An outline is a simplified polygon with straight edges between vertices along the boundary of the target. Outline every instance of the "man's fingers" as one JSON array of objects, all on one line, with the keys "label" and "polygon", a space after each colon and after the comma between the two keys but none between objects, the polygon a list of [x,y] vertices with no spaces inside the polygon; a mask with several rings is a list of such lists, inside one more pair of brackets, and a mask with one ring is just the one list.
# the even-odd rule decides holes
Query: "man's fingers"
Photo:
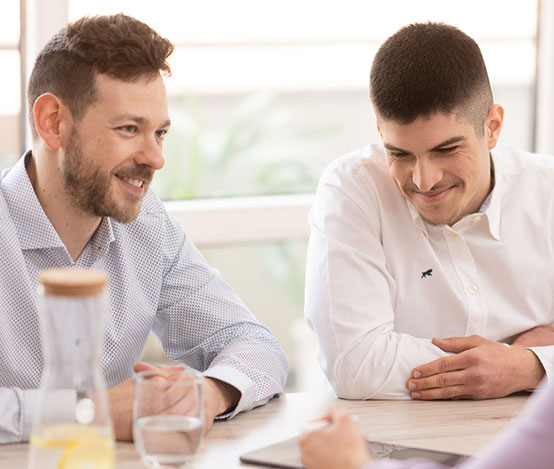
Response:
[{"label": "man's fingers", "polygon": [[184,365],[158,365],[158,367],[157,368],[161,370],[176,371],[182,371],[185,369]]},{"label": "man's fingers", "polygon": [[155,369],[155,366],[142,362],[138,362],[134,364],[133,368],[136,374],[137,373],[144,371],[147,371]]},{"label": "man's fingers", "polygon": [[156,366],[143,362],[136,362],[133,367],[136,373],[143,371],[148,371],[156,369],[170,371],[181,371],[185,369],[184,365],[160,365]]},{"label": "man's fingers", "polygon": [[483,337],[476,335],[464,337],[459,337],[441,338],[435,337],[432,339],[432,343],[447,352],[455,353],[459,353],[466,350],[473,348],[482,344],[487,341]]},{"label": "man's fingers", "polygon": [[425,390],[439,388],[445,388],[458,385],[467,384],[467,373],[464,371],[455,371],[453,372],[440,373],[428,377],[417,379],[409,379],[406,384],[406,386],[410,393],[415,392],[419,392]]},{"label": "man's fingers", "polygon": [[470,398],[472,397],[466,385],[457,385],[444,388],[437,388],[418,391],[415,391],[409,394],[413,398],[411,399],[420,400],[454,399]]},{"label": "man's fingers", "polygon": [[467,367],[467,361],[464,355],[454,355],[452,356],[444,357],[433,361],[423,365],[419,366],[412,371],[411,377],[416,379],[423,378],[439,374],[446,373],[458,370],[461,370]]}]

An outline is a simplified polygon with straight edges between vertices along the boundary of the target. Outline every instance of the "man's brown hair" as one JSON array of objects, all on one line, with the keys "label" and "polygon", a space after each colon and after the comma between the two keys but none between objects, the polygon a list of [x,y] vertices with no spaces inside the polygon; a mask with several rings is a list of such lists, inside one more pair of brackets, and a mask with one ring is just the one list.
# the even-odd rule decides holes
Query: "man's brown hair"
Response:
[{"label": "man's brown hair", "polygon": [[441,23],[413,23],[402,28],[384,42],[375,56],[370,73],[370,97],[378,119],[391,120],[407,125],[420,117],[429,117],[436,113],[457,113],[475,126],[478,135],[483,135],[483,124],[493,103],[492,93],[486,67],[480,49],[474,40],[455,27]]},{"label": "man's brown hair", "polygon": [[167,75],[171,73],[167,60],[174,48],[170,41],[162,37],[146,24],[123,14],[104,16],[84,17],[62,29],[50,40],[38,55],[30,78],[27,91],[30,121],[33,137],[37,137],[33,116],[33,107],[37,98],[44,93],[51,93],[57,96],[66,104],[77,121],[83,116],[86,109],[96,99],[95,74],[100,73],[126,81],[134,81],[145,76],[155,77],[160,73]]}]

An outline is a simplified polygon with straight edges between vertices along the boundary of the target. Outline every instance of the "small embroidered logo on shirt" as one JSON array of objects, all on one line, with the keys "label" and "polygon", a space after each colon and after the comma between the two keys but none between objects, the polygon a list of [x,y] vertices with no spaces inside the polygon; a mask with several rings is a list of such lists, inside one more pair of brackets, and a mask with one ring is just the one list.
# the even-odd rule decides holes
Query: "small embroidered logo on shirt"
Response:
[{"label": "small embroidered logo on shirt", "polygon": [[427,270],[422,272],[421,274],[421,278],[424,279],[424,278],[432,276],[432,270],[434,269],[429,269]]}]

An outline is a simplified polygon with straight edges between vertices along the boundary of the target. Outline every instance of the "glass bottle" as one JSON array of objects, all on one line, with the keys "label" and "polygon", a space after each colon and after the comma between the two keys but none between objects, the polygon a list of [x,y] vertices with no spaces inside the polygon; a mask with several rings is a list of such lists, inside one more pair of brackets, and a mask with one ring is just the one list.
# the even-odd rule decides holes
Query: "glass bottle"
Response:
[{"label": "glass bottle", "polygon": [[115,468],[114,453],[114,441],[106,387],[99,365],[100,342],[103,330],[104,303],[104,290],[108,275],[100,271],[72,269],[54,269],[40,272],[40,294],[39,313],[41,321],[43,347],[45,363],[30,440],[29,469],[111,469]]}]

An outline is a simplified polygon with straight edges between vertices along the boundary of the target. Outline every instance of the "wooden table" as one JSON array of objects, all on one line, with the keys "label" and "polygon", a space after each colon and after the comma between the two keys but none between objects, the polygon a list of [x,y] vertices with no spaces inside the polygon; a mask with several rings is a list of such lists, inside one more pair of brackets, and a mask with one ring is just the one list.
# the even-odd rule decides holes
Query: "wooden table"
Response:
[{"label": "wooden table", "polygon": [[[500,399],[480,401],[341,401],[350,412],[359,416],[358,424],[371,439],[417,447],[468,454],[475,454],[519,412],[528,397],[521,395]],[[238,458],[240,454],[299,434],[304,423],[323,414],[336,399],[326,394],[306,393],[294,393],[280,396],[264,406],[242,414],[229,421],[216,422],[206,438],[194,462],[187,467],[198,469],[212,469],[253,468],[258,466],[242,465]],[[26,469],[28,444],[0,445],[0,468]],[[117,469],[140,469],[144,467],[131,443],[118,443],[116,452],[117,458]]]}]

